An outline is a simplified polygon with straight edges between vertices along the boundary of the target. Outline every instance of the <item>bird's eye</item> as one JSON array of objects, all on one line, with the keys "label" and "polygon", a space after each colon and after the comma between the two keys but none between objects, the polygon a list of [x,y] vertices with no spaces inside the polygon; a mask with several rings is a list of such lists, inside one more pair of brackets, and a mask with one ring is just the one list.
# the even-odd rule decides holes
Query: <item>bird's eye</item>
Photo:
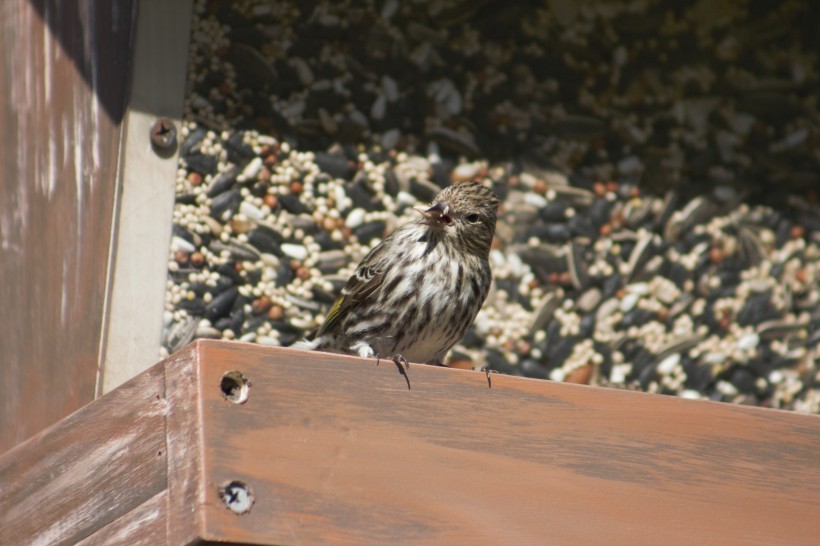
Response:
[{"label": "bird's eye", "polygon": [[469,214],[471,215],[466,216],[466,220],[471,223],[473,223],[478,222],[479,218],[479,215],[475,213]]}]

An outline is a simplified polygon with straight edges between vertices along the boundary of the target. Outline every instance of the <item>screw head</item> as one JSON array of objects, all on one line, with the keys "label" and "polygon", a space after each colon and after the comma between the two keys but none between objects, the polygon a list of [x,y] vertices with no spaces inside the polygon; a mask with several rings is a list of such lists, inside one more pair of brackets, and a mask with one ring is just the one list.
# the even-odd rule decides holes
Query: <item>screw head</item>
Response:
[{"label": "screw head", "polygon": [[167,152],[171,151],[175,148],[177,141],[177,130],[172,120],[163,117],[156,120],[152,125],[150,132],[150,140],[155,150],[163,152]]},{"label": "screw head", "polygon": [[219,497],[224,503],[226,507],[237,515],[241,515],[249,512],[254,502],[254,496],[248,484],[239,480],[233,480],[222,485],[218,490]]}]

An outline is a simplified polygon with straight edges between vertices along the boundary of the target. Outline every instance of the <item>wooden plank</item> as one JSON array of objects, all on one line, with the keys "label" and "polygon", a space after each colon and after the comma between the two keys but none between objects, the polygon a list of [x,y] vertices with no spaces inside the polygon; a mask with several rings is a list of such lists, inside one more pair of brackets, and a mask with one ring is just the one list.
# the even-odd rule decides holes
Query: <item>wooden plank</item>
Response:
[{"label": "wooden plank", "polygon": [[[204,498],[200,500],[204,523],[202,538],[257,544],[532,544],[555,543],[604,544],[816,544],[820,531],[817,507],[820,503],[820,417],[816,416],[494,375],[492,390],[480,373],[415,365],[410,371],[411,391],[391,363],[376,367],[372,360],[222,342],[199,342],[204,444]],[[236,515],[226,508],[218,496],[219,485],[232,479],[247,482],[255,493],[255,503],[248,514]],[[230,403],[219,392],[220,377],[229,370],[240,370],[253,383],[249,400],[243,406]]]},{"label": "wooden plank", "polygon": [[0,346],[3,352],[3,372],[0,376],[0,453],[94,399],[100,355],[119,167],[121,134],[130,70],[130,53],[136,0],[62,2],[58,0],[6,0],[0,8],[0,188],[0,299],[4,306],[0,319]]},{"label": "wooden plank", "polygon": [[144,503],[76,544],[79,546],[157,546],[166,544],[167,508],[167,490],[162,491]]},{"label": "wooden plank", "polygon": [[[0,457],[0,536],[10,544],[279,544],[410,544],[675,543],[813,544],[820,531],[815,512],[820,499],[820,417],[502,376],[488,389],[483,374],[416,365],[411,369],[412,391],[391,364],[376,367],[372,360],[224,342],[200,341]],[[256,499],[249,512],[239,515],[228,510],[219,494],[220,486],[236,480],[249,484]],[[253,384],[246,404],[233,404],[222,395],[221,380],[227,371],[240,371]]]},{"label": "wooden plank", "polygon": [[195,544],[203,534],[200,507],[204,502],[204,476],[202,468],[203,455],[202,420],[200,385],[200,353],[198,344],[192,344],[165,361],[165,385],[168,408],[167,430],[168,470],[168,504],[167,535],[169,545]]},{"label": "wooden plank", "polygon": [[101,399],[78,411],[0,456],[0,541],[4,544],[37,544],[50,545],[73,544],[138,507],[167,487],[166,460],[164,380],[164,366],[158,365]]},{"label": "wooden plank", "polygon": [[154,364],[160,354],[162,325],[168,269],[167,260],[171,237],[178,153],[159,156],[149,145],[149,130],[157,117],[166,117],[174,121],[179,129],[182,114],[192,7],[192,0],[140,0],[135,46],[133,78],[124,153],[124,167],[122,177],[122,196],[117,229],[117,251],[102,371],[102,391],[107,392]]}]

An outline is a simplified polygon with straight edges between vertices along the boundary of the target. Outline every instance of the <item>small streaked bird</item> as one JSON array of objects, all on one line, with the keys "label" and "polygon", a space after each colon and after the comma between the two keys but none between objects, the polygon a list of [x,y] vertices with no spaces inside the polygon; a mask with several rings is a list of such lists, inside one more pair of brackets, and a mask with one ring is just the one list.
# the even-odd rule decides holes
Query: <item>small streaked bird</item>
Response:
[{"label": "small streaked bird", "polygon": [[303,348],[354,354],[364,357],[389,358],[398,364],[411,362],[441,364],[448,350],[461,339],[477,315],[488,293],[492,278],[488,257],[494,235],[499,199],[492,190],[478,183],[468,182],[448,187],[439,193],[430,207],[420,212],[422,217],[400,227],[369,252],[362,260],[331,308],[313,340],[300,344]]}]

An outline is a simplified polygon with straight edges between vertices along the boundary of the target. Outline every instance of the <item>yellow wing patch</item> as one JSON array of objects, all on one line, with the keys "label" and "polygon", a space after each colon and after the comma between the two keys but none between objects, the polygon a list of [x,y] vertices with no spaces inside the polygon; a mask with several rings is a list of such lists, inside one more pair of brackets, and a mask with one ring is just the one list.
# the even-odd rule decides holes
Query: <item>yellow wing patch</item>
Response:
[{"label": "yellow wing patch", "polygon": [[347,297],[342,293],[336,300],[326,316],[325,320],[319,330],[318,335],[321,336],[334,324],[340,320],[341,316],[341,311]]}]

